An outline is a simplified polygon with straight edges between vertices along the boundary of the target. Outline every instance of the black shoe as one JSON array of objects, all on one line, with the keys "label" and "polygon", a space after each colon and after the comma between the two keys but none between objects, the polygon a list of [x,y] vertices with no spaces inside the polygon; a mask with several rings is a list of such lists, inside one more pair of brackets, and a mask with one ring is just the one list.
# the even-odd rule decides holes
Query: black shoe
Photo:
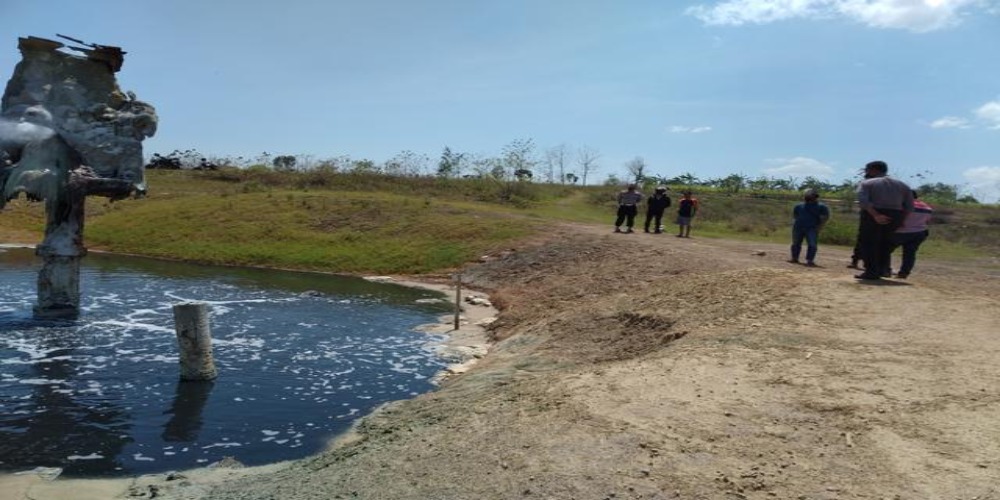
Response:
[{"label": "black shoe", "polygon": [[901,272],[896,274],[896,278],[901,279],[907,279],[909,275],[909,273],[903,273]]},{"label": "black shoe", "polygon": [[789,263],[798,264],[801,262],[797,259],[790,259],[786,261]]},{"label": "black shoe", "polygon": [[866,273],[862,273],[854,276],[855,279],[864,280],[879,280],[882,278],[878,275]]},{"label": "black shoe", "polygon": [[645,233],[649,234],[651,232],[647,229],[645,229],[644,232]]},{"label": "black shoe", "polygon": [[662,234],[662,231],[658,230],[656,230],[655,229],[654,234]]}]

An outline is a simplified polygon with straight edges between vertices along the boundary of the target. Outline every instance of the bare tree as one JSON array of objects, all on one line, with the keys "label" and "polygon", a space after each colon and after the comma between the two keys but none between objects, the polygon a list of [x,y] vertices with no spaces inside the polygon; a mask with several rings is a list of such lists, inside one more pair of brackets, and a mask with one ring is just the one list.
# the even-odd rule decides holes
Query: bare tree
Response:
[{"label": "bare tree", "polygon": [[625,165],[627,171],[630,175],[635,183],[641,183],[645,177],[645,171],[647,167],[645,160],[642,157],[638,156],[628,161]]},{"label": "bare tree", "polygon": [[537,163],[534,157],[534,142],[530,139],[518,139],[504,146],[501,159],[503,170],[501,177],[513,176],[515,172],[525,170],[530,172]]},{"label": "bare tree", "polygon": [[546,181],[552,184],[557,178],[561,182],[565,182],[565,166],[567,154],[567,148],[564,143],[554,147],[546,151]]},{"label": "bare tree", "polygon": [[472,176],[482,178],[492,176],[496,166],[500,164],[499,159],[479,153],[473,153],[468,156],[467,160],[473,172]]},{"label": "bare tree", "polygon": [[597,161],[600,157],[600,155],[595,149],[585,146],[578,150],[577,157],[577,165],[579,166],[582,173],[582,185],[587,185],[587,181],[588,175],[595,172],[598,168]]},{"label": "bare tree", "polygon": [[383,164],[382,170],[386,175],[407,176],[417,176],[426,169],[429,159],[426,155],[416,153],[409,150],[404,150],[394,156]]}]

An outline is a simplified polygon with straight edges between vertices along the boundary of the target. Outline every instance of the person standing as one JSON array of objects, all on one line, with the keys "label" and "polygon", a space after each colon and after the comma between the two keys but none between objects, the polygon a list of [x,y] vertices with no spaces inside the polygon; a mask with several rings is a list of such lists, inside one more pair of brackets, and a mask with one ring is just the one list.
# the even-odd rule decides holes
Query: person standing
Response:
[{"label": "person standing", "polygon": [[913,211],[913,197],[911,188],[902,181],[888,176],[888,165],[882,161],[872,161],[865,165],[865,180],[860,183],[857,190],[857,197],[861,211],[861,219],[859,235],[859,244],[861,252],[861,258],[864,262],[864,271],[854,278],[865,280],[878,280],[888,267],[895,232],[902,224],[908,213]]},{"label": "person standing", "polygon": [[690,190],[683,191],[683,196],[678,205],[678,212],[677,223],[679,227],[679,233],[675,236],[680,237],[690,237],[691,223],[697,212],[699,207],[697,199],[693,197]]},{"label": "person standing", "polygon": [[662,233],[662,219],[666,208],[671,207],[671,198],[666,194],[667,188],[663,186],[658,186],[655,190],[653,195],[647,199],[647,208],[644,226],[645,233],[650,233],[650,226],[651,222],[655,222],[654,233],[658,234]]},{"label": "person standing", "polygon": [[829,219],[830,215],[829,208],[824,204],[819,202],[819,195],[815,189],[807,189],[804,193],[802,202],[796,205],[793,209],[792,243],[790,248],[791,256],[790,263],[800,263],[799,258],[801,254],[803,239],[807,245],[806,259],[805,266],[816,267],[815,260],[818,249],[818,235],[822,228]]},{"label": "person standing", "polygon": [[629,184],[626,189],[618,194],[617,200],[618,204],[617,217],[615,223],[615,233],[622,233],[620,228],[624,221],[627,229],[624,233],[633,233],[634,220],[638,212],[638,204],[642,201],[643,195],[637,191],[637,184]]},{"label": "person standing", "polygon": [[922,243],[926,240],[929,235],[928,225],[932,217],[933,209],[930,205],[919,199],[917,192],[913,190],[913,211],[907,214],[902,224],[893,236],[893,242],[890,254],[898,247],[902,247],[902,261],[901,266],[896,275],[897,278],[904,279],[908,278],[915,264],[917,251]]}]

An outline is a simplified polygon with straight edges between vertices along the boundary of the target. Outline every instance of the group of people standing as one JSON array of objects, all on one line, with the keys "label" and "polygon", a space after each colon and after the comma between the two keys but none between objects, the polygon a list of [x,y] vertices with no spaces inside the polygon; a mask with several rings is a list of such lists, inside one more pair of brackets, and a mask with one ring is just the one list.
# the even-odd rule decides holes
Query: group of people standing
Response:
[{"label": "group of people standing", "polygon": [[933,211],[932,207],[920,200],[918,194],[902,181],[888,176],[888,165],[882,161],[873,161],[865,165],[864,179],[858,186],[857,197],[861,212],[855,258],[864,262],[863,272],[854,277],[863,280],[876,280],[891,276],[891,254],[897,248],[902,247],[902,262],[895,276],[901,279],[908,278],[915,263],[918,248],[929,235],[928,227]]},{"label": "group of people standing", "polygon": [[[617,197],[618,207],[614,233],[633,233],[639,205],[644,199],[636,184],[629,184],[625,190],[620,192]],[[672,205],[672,201],[667,192],[667,188],[663,186],[658,186],[646,201],[646,214],[644,224],[644,232],[658,234],[663,232],[662,220],[666,209]],[[678,231],[677,237],[690,237],[691,223],[698,210],[698,200],[692,196],[692,191],[684,191],[678,203],[677,219]],[[624,223],[626,230],[620,229]],[[654,231],[649,231],[652,225]]]},{"label": "group of people standing", "polygon": [[[857,268],[859,261],[864,263],[863,272],[854,277],[861,280],[876,280],[892,276],[891,265],[891,254],[898,248],[902,247],[902,262],[895,276],[905,280],[914,268],[918,248],[929,235],[928,227],[933,211],[931,206],[918,199],[918,194],[902,181],[888,176],[888,165],[881,160],[867,163],[864,169],[864,180],[858,184],[856,193],[860,212],[859,227],[852,262],[848,267]],[[798,263],[803,240],[807,243],[806,266],[815,266],[818,235],[830,216],[829,208],[819,201],[818,193],[810,188],[804,193],[803,201],[793,208],[793,225],[790,263]]]},{"label": "group of people standing", "polygon": [[[902,247],[902,262],[895,276],[906,280],[915,265],[917,251],[929,234],[928,227],[933,211],[931,206],[918,199],[918,194],[902,181],[888,176],[888,165],[882,161],[871,161],[864,167],[864,180],[859,183],[856,191],[860,214],[858,233],[852,261],[848,267],[858,268],[858,262],[863,262],[863,272],[854,277],[861,280],[876,280],[891,276],[891,254],[898,248]],[[806,247],[805,266],[816,267],[819,233],[830,218],[830,209],[819,201],[819,192],[808,188],[803,194],[803,201],[793,208],[792,242],[789,262],[799,264],[804,242]],[[633,233],[639,205],[643,202],[643,196],[636,184],[629,184],[617,197],[618,207],[614,233]],[[662,221],[665,211],[672,205],[666,187],[660,185],[646,201],[645,233],[663,233]],[[678,226],[678,237],[690,237],[691,224],[699,208],[698,201],[688,189],[679,201],[676,222]]]}]

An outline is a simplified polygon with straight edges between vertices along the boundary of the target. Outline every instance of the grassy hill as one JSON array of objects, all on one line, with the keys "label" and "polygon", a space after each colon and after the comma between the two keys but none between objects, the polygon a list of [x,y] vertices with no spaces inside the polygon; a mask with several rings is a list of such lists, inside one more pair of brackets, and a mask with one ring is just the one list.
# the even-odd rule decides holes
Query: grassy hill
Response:
[{"label": "grassy hill", "polygon": [[[211,171],[148,170],[149,197],[112,203],[100,198],[88,199],[85,241],[88,248],[217,264],[261,266],[346,273],[425,273],[445,271],[489,253],[508,248],[560,221],[606,224],[611,229],[617,187],[597,186],[579,187],[490,179],[448,179],[315,171],[281,172],[258,168]],[[794,192],[725,192],[695,187],[702,208],[692,233],[698,237],[724,237],[777,242],[788,241],[791,209],[800,196]],[[937,211],[931,238],[922,250],[925,255],[950,258],[972,258],[995,254],[1000,242],[1000,207],[962,204],[943,205],[932,201]],[[0,242],[38,243],[45,227],[43,205],[20,200],[12,202],[0,214]],[[833,219],[821,236],[821,245],[852,245],[858,221],[848,193],[838,193],[823,200],[831,206]],[[683,186],[674,186],[673,198]],[[670,208],[665,219],[673,223]]]}]

